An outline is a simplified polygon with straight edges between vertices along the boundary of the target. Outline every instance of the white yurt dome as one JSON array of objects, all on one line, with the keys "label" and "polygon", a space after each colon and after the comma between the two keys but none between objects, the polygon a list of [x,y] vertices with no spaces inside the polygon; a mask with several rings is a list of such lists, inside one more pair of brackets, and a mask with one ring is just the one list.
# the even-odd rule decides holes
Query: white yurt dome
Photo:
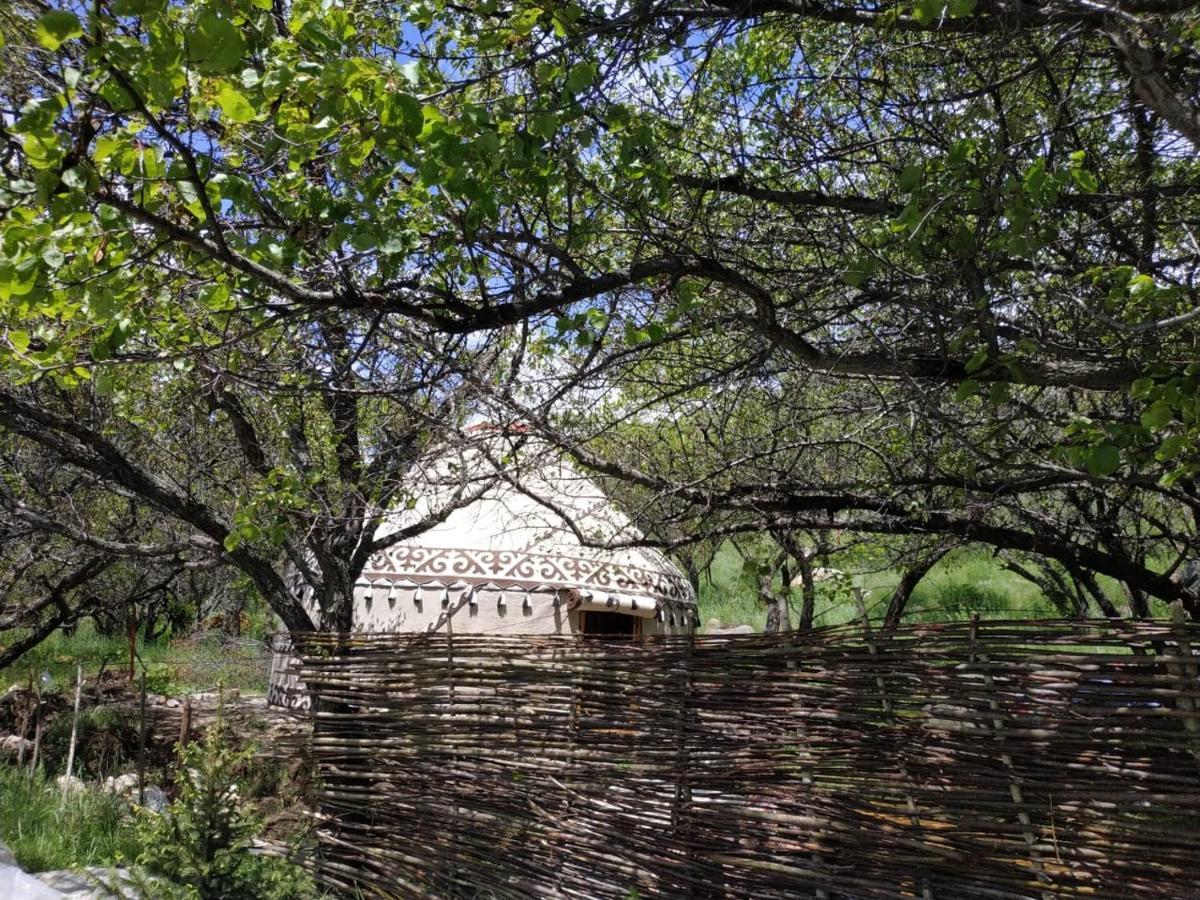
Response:
[{"label": "white yurt dome", "polygon": [[[588,632],[586,620],[567,613],[608,612],[652,621],[638,623],[636,633],[669,633],[694,628],[696,618],[695,593],[685,577],[660,551],[637,545],[643,535],[604,494],[598,484],[546,445],[523,439],[513,443],[494,438],[467,450],[435,457],[414,478],[413,502],[405,509],[391,513],[377,532],[377,541],[423,525],[429,527],[374,554],[362,572],[356,628],[369,631],[403,630],[514,633]],[[425,609],[434,600],[437,609]]]},{"label": "white yurt dome", "polygon": [[[355,586],[354,630],[361,632],[441,633],[518,635],[565,634],[634,635],[687,634],[699,625],[693,587],[671,561],[655,549],[638,545],[643,535],[604,494],[599,485],[547,445],[520,436],[504,438],[484,432],[473,446],[432,455],[408,475],[409,502],[383,515],[375,541],[396,540],[371,556]],[[290,671],[290,654],[280,645],[272,666],[269,701],[294,706],[307,703]]]}]

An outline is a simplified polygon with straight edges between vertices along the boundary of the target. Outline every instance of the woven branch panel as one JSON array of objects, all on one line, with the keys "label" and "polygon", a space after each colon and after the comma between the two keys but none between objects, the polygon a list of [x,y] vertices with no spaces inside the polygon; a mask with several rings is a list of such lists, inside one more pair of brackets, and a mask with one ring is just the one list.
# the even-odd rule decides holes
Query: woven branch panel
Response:
[{"label": "woven branch panel", "polygon": [[298,642],[299,675],[318,701],[310,751],[320,770],[318,876],[331,887],[388,897],[769,898],[1200,897],[1200,656],[1200,627],[1162,623],[1040,622],[916,625],[886,636],[847,626],[796,636],[735,636],[630,640],[395,635],[311,636]]}]

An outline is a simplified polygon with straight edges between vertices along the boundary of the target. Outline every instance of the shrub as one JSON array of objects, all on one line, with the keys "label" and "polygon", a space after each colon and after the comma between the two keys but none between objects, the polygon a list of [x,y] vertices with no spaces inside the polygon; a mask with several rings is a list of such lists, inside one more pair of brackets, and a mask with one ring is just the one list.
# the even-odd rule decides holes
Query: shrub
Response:
[{"label": "shrub", "polygon": [[212,900],[287,900],[315,895],[313,885],[306,873],[284,860],[251,854],[251,843],[263,825],[245,798],[241,780],[253,755],[253,748],[236,749],[224,742],[222,718],[220,714],[202,741],[191,744],[181,752],[176,798],[161,815],[142,811],[139,830],[144,849],[139,861],[151,872],[169,879],[183,887],[180,896]]}]

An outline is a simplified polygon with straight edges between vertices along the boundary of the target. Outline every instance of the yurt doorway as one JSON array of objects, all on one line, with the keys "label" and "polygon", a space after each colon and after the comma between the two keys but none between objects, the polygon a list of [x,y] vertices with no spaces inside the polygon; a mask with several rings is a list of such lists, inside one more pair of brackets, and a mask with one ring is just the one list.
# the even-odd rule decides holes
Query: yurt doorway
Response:
[{"label": "yurt doorway", "polygon": [[641,617],[612,612],[596,610],[585,610],[580,612],[580,631],[586,635],[615,636],[637,636],[641,634]]}]

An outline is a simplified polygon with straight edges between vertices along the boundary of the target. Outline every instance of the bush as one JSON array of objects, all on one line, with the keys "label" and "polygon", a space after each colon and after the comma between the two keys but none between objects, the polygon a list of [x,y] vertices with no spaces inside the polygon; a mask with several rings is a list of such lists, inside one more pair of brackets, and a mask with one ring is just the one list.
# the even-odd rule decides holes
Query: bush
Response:
[{"label": "bush", "polygon": [[162,814],[141,811],[139,832],[144,848],[139,861],[149,871],[169,879],[182,887],[179,896],[211,900],[282,900],[316,895],[311,879],[301,869],[283,860],[250,853],[251,842],[263,825],[245,798],[242,780],[253,754],[253,747],[237,750],[225,743],[221,715],[202,740],[183,749],[177,779],[177,797]]}]

